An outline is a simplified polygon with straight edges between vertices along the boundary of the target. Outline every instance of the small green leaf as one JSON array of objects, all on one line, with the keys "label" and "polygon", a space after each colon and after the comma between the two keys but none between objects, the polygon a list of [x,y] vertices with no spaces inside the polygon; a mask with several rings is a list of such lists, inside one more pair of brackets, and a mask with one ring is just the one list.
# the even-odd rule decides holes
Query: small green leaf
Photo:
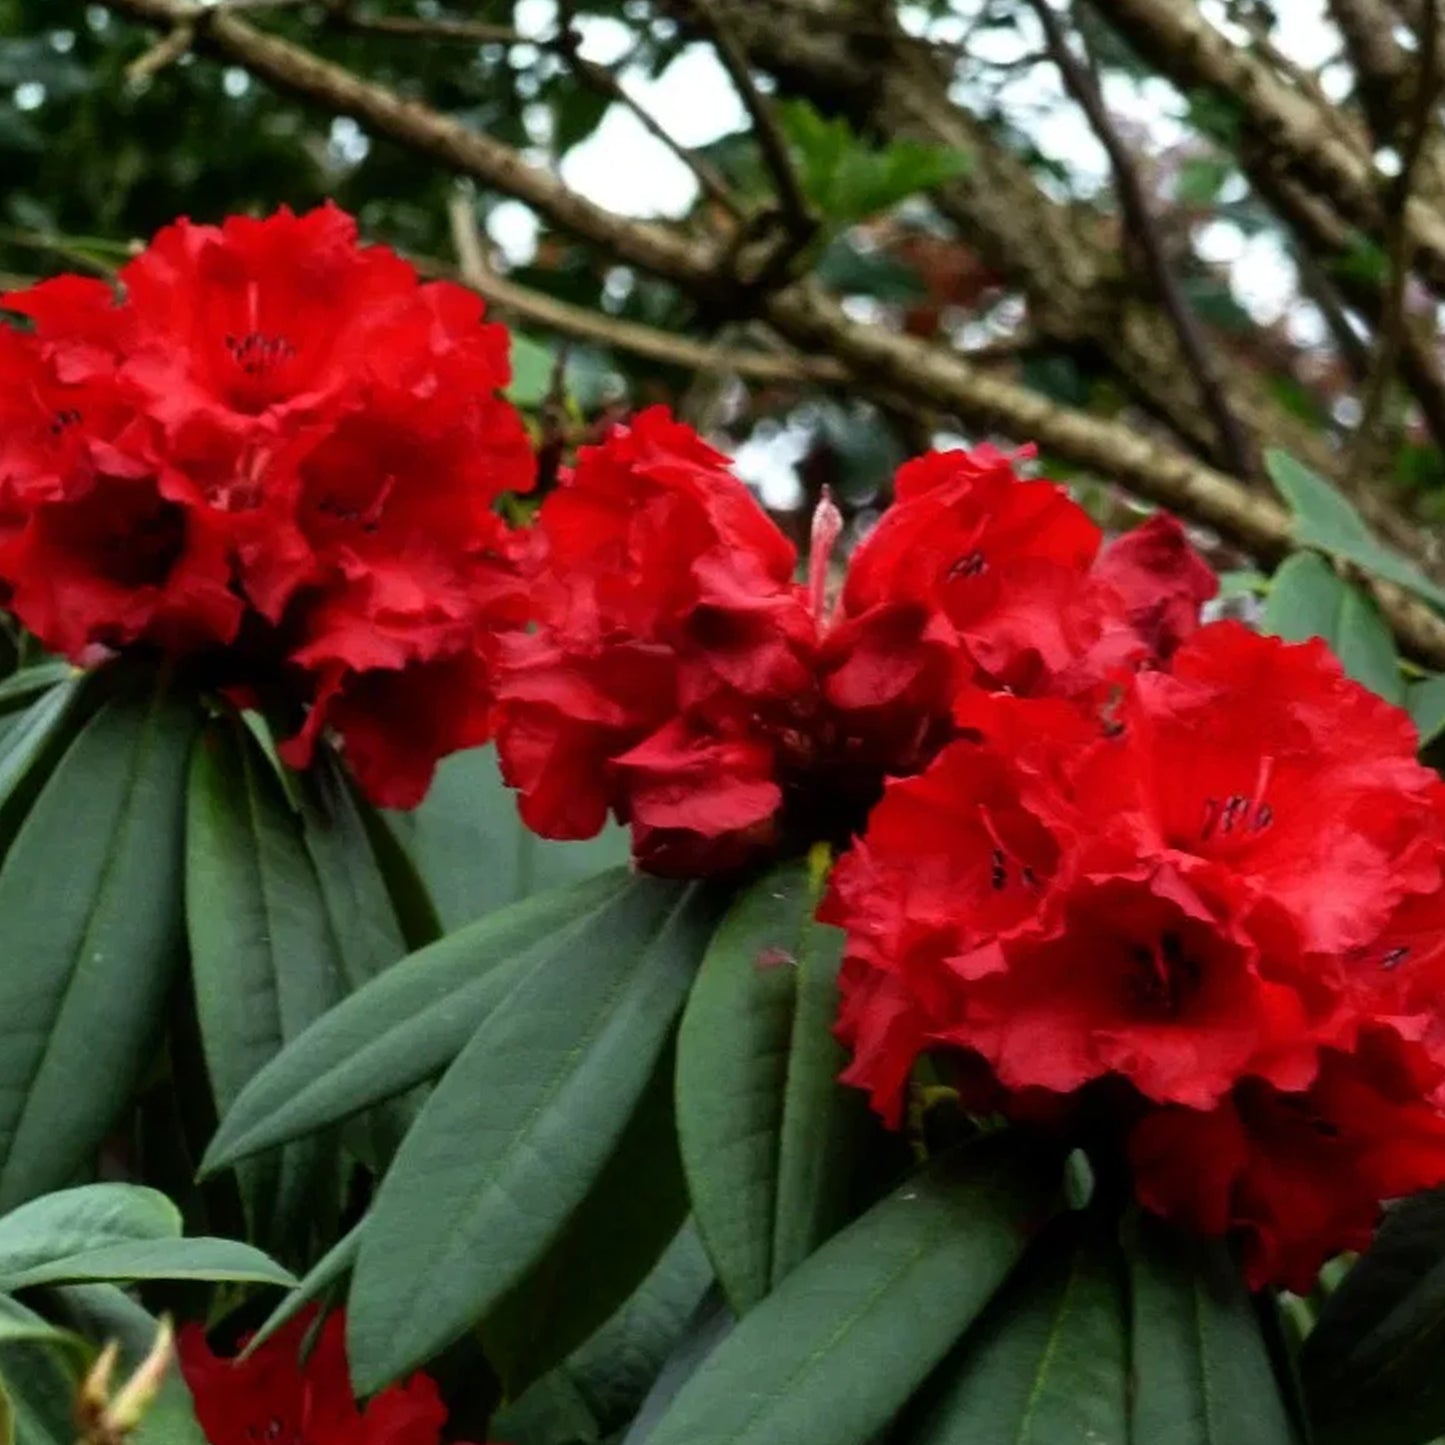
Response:
[{"label": "small green leaf", "polygon": [[1295,541],[1354,563],[1376,577],[1392,581],[1436,606],[1445,608],[1445,590],[1432,582],[1415,565],[1378,541],[1350,502],[1327,481],[1283,451],[1271,450],[1265,456],[1269,474],[1295,515]]},{"label": "small green leaf", "polygon": [[180,1213],[166,1196],[151,1188],[115,1183],[82,1186],[45,1195],[0,1216],[0,1278],[10,1277],[57,1260],[118,1244],[180,1238],[182,1225]]},{"label": "small green leaf", "polygon": [[598,921],[628,885],[628,875],[620,870],[502,910],[435,943],[388,970],[321,1018],[254,1077],[220,1124],[203,1163],[203,1173],[211,1173],[242,1158],[338,1122],[441,1073],[517,981],[521,968],[543,963],[559,948],[574,949],[593,935]]},{"label": "small green leaf", "polygon": [[1222,1246],[1194,1241],[1150,1216],[1139,1216],[1126,1235],[1132,1315],[1133,1440],[1162,1445],[1295,1445],[1298,1441],[1251,1302],[1236,1265]]},{"label": "small green leaf", "polygon": [[[225,1113],[246,1085],[287,1043],[295,1039],[342,995],[340,967],[324,897],[302,839],[300,823],[243,723],[225,718],[208,727],[197,742],[192,759],[187,826],[186,908],[196,1006],[209,1078],[218,1111]],[[282,1250],[299,1245],[315,1221],[327,1176],[336,1177],[335,1146],[316,1140],[294,1144],[273,1157],[248,1163],[237,1172],[251,1236]]]},{"label": "small green leaf", "polygon": [[230,1281],[292,1286],[296,1278],[252,1246],[229,1239],[199,1237],[195,1238],[136,1240],[98,1247],[17,1271],[0,1274],[0,1290],[17,1290],[52,1284],[162,1280]]},{"label": "small green leaf", "polygon": [[847,1218],[849,1173],[868,1119],[864,1096],[835,1082],[847,1059],[831,1032],[837,1011],[837,978],[843,935],[813,921],[820,889],[806,861],[784,864],[763,877],[735,902],[710,945],[684,1014],[678,1045],[678,1125],[694,1212],[720,1280],[740,1315],[753,1307]]},{"label": "small green leaf", "polygon": [[198,721],[195,707],[157,687],[148,698],[112,700],[90,721],[43,788],[0,869],[0,918],[6,919],[5,968],[0,973],[0,1209],[69,1183],[85,1167],[129,1097],[154,1041],[172,974],[183,948],[181,892],[185,778],[189,745]]},{"label": "small green leaf", "polygon": [[556,362],[551,349],[523,333],[512,331],[511,336],[511,354],[512,380],[504,393],[515,406],[530,410],[540,407],[550,394]]},{"label": "small green leaf", "polygon": [[1329,563],[1315,552],[1303,551],[1291,556],[1279,567],[1270,584],[1261,626],[1264,631],[1294,643],[1317,638],[1333,645],[1346,585]]},{"label": "small green leaf", "polygon": [[1023,1445],[1124,1445],[1129,1439],[1127,1326],[1122,1261],[1116,1245],[1083,1235],[1076,1217],[1062,1221],[1049,1238],[1039,1240],[1019,1270],[942,1365],[915,1408],[916,1423],[902,1431],[901,1445],[973,1445],[983,1441]]},{"label": "small green leaf", "polygon": [[487,1313],[537,1262],[593,1185],[620,1137],[667,1041],[722,901],[711,887],[681,887],[639,874],[585,936],[562,952],[540,957],[481,1025],[432,1093],[379,1189],[363,1236],[349,1300],[348,1340],[354,1377],[362,1393],[378,1389],[427,1360]]},{"label": "small green leaf", "polygon": [[281,1303],[254,1333],[242,1353],[242,1357],[249,1355],[304,1311],[310,1304],[328,1294],[336,1284],[347,1276],[353,1267],[360,1247],[361,1232],[365,1225],[364,1219],[343,1236],[307,1273]]},{"label": "small green leaf", "polygon": [[1425,747],[1445,732],[1445,674],[1433,674],[1410,684],[1407,692],[1406,705],[1419,731],[1421,747]]},{"label": "small green leaf", "polygon": [[1214,155],[1187,158],[1180,167],[1175,184],[1175,199],[1181,205],[1199,208],[1207,208],[1213,206],[1235,169],[1234,159]]},{"label": "small green leaf", "polygon": [[1002,1138],[941,1157],[820,1248],[738,1325],[683,1388],[646,1445],[865,1445],[884,1427],[973,1321],[1010,1273],[1057,1198],[1057,1173],[1020,1153],[1017,1139]]},{"label": "small green leaf", "polygon": [[1405,686],[1392,633],[1372,600],[1352,585],[1345,590],[1337,625],[1334,647],[1347,674],[1391,703],[1402,705],[1405,700]]}]

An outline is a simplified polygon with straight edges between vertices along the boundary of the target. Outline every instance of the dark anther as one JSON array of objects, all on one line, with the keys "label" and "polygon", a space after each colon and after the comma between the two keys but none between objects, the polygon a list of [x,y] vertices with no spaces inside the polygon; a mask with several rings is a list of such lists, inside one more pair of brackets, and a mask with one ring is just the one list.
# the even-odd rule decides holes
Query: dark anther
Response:
[{"label": "dark anther", "polygon": [[226,348],[242,371],[253,377],[258,376],[295,356],[295,347],[284,337],[271,336],[258,332],[251,332],[241,338],[229,333],[225,338]]},{"label": "dark anther", "polygon": [[1256,811],[1251,825],[1255,831],[1263,831],[1270,827],[1275,819],[1272,807],[1266,803],[1261,803]]},{"label": "dark anther", "polygon": [[1025,885],[1031,888],[1037,887],[1037,879],[1033,869],[1028,865],[1023,865],[1021,872],[1021,878]]},{"label": "dark anther", "polygon": [[982,552],[976,549],[957,559],[950,568],[948,575],[950,578],[979,576],[987,570],[987,561]]},{"label": "dark anther", "polygon": [[991,885],[994,890],[1002,890],[1007,885],[1007,872],[1005,856],[1001,849],[996,848],[991,851]]},{"label": "dark anther", "polygon": [[1408,957],[1410,950],[1408,946],[1397,946],[1387,951],[1382,957],[1380,967],[1386,971],[1391,971],[1399,967]]},{"label": "dark anther", "polygon": [[1247,811],[1250,801],[1242,795],[1236,794],[1230,796],[1226,801],[1220,821],[1221,830],[1226,834],[1231,833],[1237,823],[1239,823]]},{"label": "dark anther", "polygon": [[57,438],[64,434],[66,429],[79,424],[83,418],[78,410],[71,408],[66,408],[58,411],[54,414],[49,424],[48,429],[50,435]]}]

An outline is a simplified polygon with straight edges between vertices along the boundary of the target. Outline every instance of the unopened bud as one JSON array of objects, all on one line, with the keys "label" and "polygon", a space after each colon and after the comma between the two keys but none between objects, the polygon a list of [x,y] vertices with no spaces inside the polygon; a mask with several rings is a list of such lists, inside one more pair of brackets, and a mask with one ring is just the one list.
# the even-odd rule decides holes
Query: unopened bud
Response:
[{"label": "unopened bud", "polygon": [[162,1317],[151,1350],[113,1400],[108,1413],[108,1422],[114,1432],[122,1435],[136,1429],[157,1397],[174,1360],[175,1352],[173,1327],[168,1317]]},{"label": "unopened bud", "polygon": [[833,501],[830,490],[825,484],[812,517],[809,559],[809,606],[820,631],[826,622],[825,611],[829,569],[834,548],[843,530],[843,515]]}]

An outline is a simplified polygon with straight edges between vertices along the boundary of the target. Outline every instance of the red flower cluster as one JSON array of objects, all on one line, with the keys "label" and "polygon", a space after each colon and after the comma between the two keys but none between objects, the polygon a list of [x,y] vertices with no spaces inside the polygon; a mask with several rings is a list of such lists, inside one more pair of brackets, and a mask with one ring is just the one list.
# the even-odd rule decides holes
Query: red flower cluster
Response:
[{"label": "red flower cluster", "polygon": [[1382,1201],[1445,1181],[1445,784],[1415,760],[1416,737],[1408,717],[1347,679],[1322,643],[1290,646],[1230,622],[1204,627],[1177,651],[1170,671],[1134,675],[1102,727],[1085,711],[1052,701],[971,694],[955,710],[961,736],[920,776],[890,784],[858,846],[838,863],[822,916],[848,930],[839,1031],[855,1053],[845,1079],[868,1089],[884,1116],[896,1119],[905,1085],[919,1052],[939,1047],[961,1063],[972,1103],[1021,1115],[1090,1116],[1090,1101],[1124,1129],[1141,1202],[1206,1234],[1240,1233],[1251,1281],[1308,1289],[1323,1257],[1368,1243]]},{"label": "red flower cluster", "polygon": [[1018,480],[1008,459],[991,449],[932,455],[902,468],[892,509],[854,555],[833,617],[825,606],[829,546],[837,537],[837,514],[820,513],[807,583],[795,580],[796,552],[717,453],[658,408],[581,453],[575,470],[542,506],[535,537],[534,632],[505,638],[497,684],[499,753],[529,826],[548,837],[586,838],[612,813],[632,826],[635,856],[651,871],[690,875],[733,867],[788,836],[844,838],[861,823],[887,775],[917,771],[952,734],[956,696],[979,687],[1084,699],[1167,657],[1192,628],[1216,581],[1171,519],[1159,517],[1101,553],[1101,532],[1057,485]]},{"label": "red flower cluster", "polygon": [[488,661],[495,629],[525,623],[527,598],[517,579],[512,536],[491,509],[501,492],[531,487],[534,466],[521,418],[496,394],[509,377],[505,330],[482,322],[482,302],[452,284],[420,285],[412,268],[384,247],[359,247],[352,219],[330,206],[298,217],[285,210],[263,221],[232,217],[220,228],[177,222],[120,272],[120,296],[102,282],[67,276],[0,299],[29,329],[0,327],[0,600],[47,644],[78,661],[128,646],[211,660],[218,680],[282,702],[301,729],[285,751],[302,766],[323,727],[340,734],[359,779],[378,802],[405,806],[419,801],[438,756],[486,736]]},{"label": "red flower cluster", "polygon": [[345,1351],[343,1315],[336,1313],[326,1319],[309,1354],[304,1353],[316,1314],[312,1309],[278,1332],[243,1362],[214,1355],[200,1326],[190,1325],[179,1334],[178,1349],[182,1374],[193,1397],[197,1418],[211,1445],[420,1445],[437,1445],[448,1413],[432,1380],[422,1373],[377,1395],[361,1411],[352,1394]]}]

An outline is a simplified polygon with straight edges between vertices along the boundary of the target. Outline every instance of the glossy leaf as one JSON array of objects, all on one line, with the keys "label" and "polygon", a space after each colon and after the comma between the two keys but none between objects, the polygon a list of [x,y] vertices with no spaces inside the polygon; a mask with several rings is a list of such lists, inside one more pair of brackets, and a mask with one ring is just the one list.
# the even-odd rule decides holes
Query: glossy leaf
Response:
[{"label": "glossy leaf", "polygon": [[119,1183],[86,1185],[45,1195],[0,1216],[0,1278],[16,1275],[52,1261],[119,1244],[179,1238],[182,1230],[181,1214],[166,1196],[152,1189]]},{"label": "glossy leaf", "polygon": [[1019,1154],[1016,1140],[1003,1138],[941,1157],[821,1247],[741,1322],[686,1385],[647,1442],[655,1445],[864,1445],[893,1417],[1003,1284],[1050,1210],[1058,1179],[1037,1160]]},{"label": "glossy leaf", "polygon": [[730,1302],[740,1314],[753,1307],[845,1220],[848,1201],[848,1177],[868,1115],[863,1095],[836,1083],[847,1057],[831,1033],[837,1010],[837,978],[843,934],[814,921],[821,881],[803,861],[783,865],[763,877],[738,899],[716,932],[689,998],[679,1035],[677,1087],[678,1126],[695,1217]]},{"label": "glossy leaf", "polygon": [[411,956],[345,1000],[304,1033],[251,1081],[222,1121],[205,1159],[204,1170],[210,1173],[248,1155],[335,1123],[441,1073],[515,984],[523,968],[542,965],[557,949],[575,949],[628,885],[628,876],[620,871],[501,910]]},{"label": "glossy leaf", "polygon": [[1294,1445],[1298,1441],[1252,1305],[1237,1266],[1222,1245],[1197,1243],[1147,1215],[1134,1221],[1126,1236],[1132,1325],[1133,1439],[1160,1445]]},{"label": "glossy leaf", "polygon": [[1128,1416],[1128,1339],[1122,1262],[1116,1246],[1081,1236],[1075,1220],[1069,1218],[1048,1240],[1043,1240],[938,1371],[909,1426],[902,1431],[900,1445],[970,1445],[985,1441],[1006,1445],[1126,1445],[1130,1438]]},{"label": "glossy leaf", "polygon": [[1445,1346],[1445,1191],[1437,1191],[1400,1202],[1389,1211],[1371,1248],[1351,1270],[1329,1298],[1305,1344],[1300,1363],[1307,1397],[1320,1445],[1341,1445],[1365,1439],[1372,1445],[1422,1445],[1445,1432],[1445,1378],[1439,1365]]},{"label": "glossy leaf", "polygon": [[[218,1111],[223,1114],[262,1067],[335,1003],[342,993],[341,970],[326,904],[296,817],[247,731],[238,721],[222,721],[205,730],[194,751],[188,797],[186,907],[194,993],[208,1075]],[[298,1243],[317,1208],[324,1175],[335,1172],[334,1146],[311,1139],[237,1170],[251,1236],[279,1248]]]},{"label": "glossy leaf", "polygon": [[81,678],[75,677],[42,691],[23,709],[4,716],[5,730],[0,735],[0,859],[11,844],[29,807],[79,729],[84,713],[84,701],[93,693],[94,685]]},{"label": "glossy leaf", "polygon": [[114,699],[91,720],[43,787],[0,870],[0,916],[6,920],[5,967],[0,973],[0,1209],[70,1182],[88,1161],[128,1098],[156,1034],[172,972],[183,945],[181,896],[185,776],[197,716],[191,707],[158,689],[148,697]]},{"label": "glossy leaf", "polygon": [[717,916],[718,900],[711,888],[680,886],[639,875],[566,948],[537,958],[497,1008],[487,1016],[431,1095],[378,1191],[353,1277],[347,1333],[357,1387],[369,1393],[422,1363],[486,1314],[541,1257],[595,1182],[631,1116],[666,1043]]},{"label": "glossy leaf", "polygon": [[26,708],[64,682],[77,679],[76,669],[66,661],[40,663],[22,668],[0,681],[0,715],[7,715]]},{"label": "glossy leaf", "polygon": [[584,1342],[636,1291],[678,1232],[687,1213],[687,1193],[679,1157],[672,1107],[672,1056],[665,1053],[655,1075],[601,1173],[544,1257],[493,1309],[481,1328],[482,1343],[510,1398],[514,1398]]},{"label": "glossy leaf", "polygon": [[1288,454],[1274,449],[1265,454],[1269,474],[1295,515],[1295,541],[1304,546],[1311,546],[1356,564],[1374,576],[1392,581],[1439,607],[1445,607],[1445,590],[1431,581],[1419,568],[1377,540],[1353,505],[1326,480]]}]

